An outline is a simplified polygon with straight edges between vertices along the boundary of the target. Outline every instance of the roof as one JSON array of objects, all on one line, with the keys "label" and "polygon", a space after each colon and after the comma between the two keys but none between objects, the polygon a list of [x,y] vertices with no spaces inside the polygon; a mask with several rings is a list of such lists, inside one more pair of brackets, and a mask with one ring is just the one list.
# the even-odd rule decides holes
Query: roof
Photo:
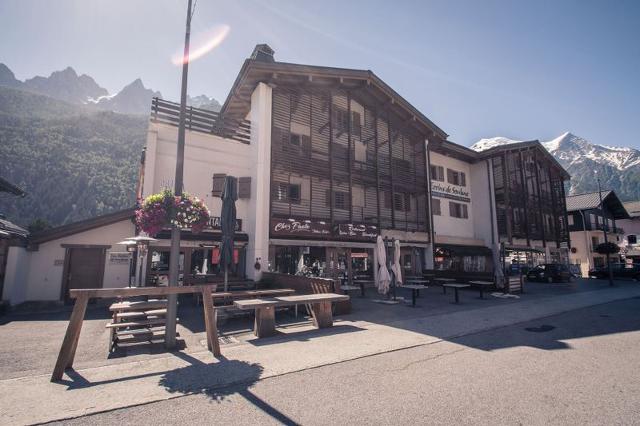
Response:
[{"label": "roof", "polygon": [[556,165],[566,180],[570,179],[570,175],[552,154],[537,140],[532,140],[530,141],[526,141],[501,145],[496,146],[482,151],[477,152],[479,159],[488,158],[494,156],[499,153],[533,148],[538,150],[550,161]]},{"label": "roof", "polygon": [[27,230],[3,218],[0,218],[0,238],[7,237],[18,237],[25,238],[28,234]]},{"label": "roof", "polygon": [[[595,209],[600,208],[600,192],[583,193],[566,197],[566,206],[568,212],[575,211]],[[624,206],[613,190],[608,190],[606,191],[602,191],[602,202],[608,210],[612,212],[615,219],[627,219],[630,217]]]},{"label": "roof", "polygon": [[258,45],[259,54],[254,53],[251,58],[246,59],[221,109],[221,114],[228,120],[243,120],[249,111],[251,96],[258,83],[277,84],[281,83],[317,85],[319,87],[326,87],[327,83],[339,83],[343,89],[365,89],[375,96],[379,103],[388,105],[396,109],[407,120],[423,127],[423,132],[436,135],[445,140],[448,135],[370,70],[352,69],[307,65],[273,61],[264,53],[273,52],[267,45]]},{"label": "roof", "polygon": [[0,178],[0,192],[7,192],[15,195],[24,197],[26,194],[22,189],[13,184],[1,177]]},{"label": "roof", "polygon": [[635,202],[631,202],[623,203],[623,204],[629,215],[632,218],[640,217],[640,201],[633,201]]},{"label": "roof", "polygon": [[108,225],[128,219],[133,220],[135,216],[135,207],[122,210],[76,222],[48,229],[31,235],[29,242],[35,245],[82,232]]}]

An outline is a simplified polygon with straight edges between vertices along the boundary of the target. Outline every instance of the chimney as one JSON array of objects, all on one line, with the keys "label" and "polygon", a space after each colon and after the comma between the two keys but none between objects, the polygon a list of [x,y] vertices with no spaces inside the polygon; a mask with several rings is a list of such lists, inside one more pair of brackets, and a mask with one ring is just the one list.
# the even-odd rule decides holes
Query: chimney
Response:
[{"label": "chimney", "polygon": [[274,55],[274,51],[271,47],[266,44],[259,44],[255,46],[255,47],[251,57],[252,61],[253,60],[265,62],[275,62]]}]

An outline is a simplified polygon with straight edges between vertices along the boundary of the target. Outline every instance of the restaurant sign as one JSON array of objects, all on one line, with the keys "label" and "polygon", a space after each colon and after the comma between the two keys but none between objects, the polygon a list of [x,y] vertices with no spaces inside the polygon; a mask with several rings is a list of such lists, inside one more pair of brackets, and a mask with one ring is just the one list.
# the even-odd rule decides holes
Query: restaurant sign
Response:
[{"label": "restaurant sign", "polygon": [[331,235],[331,231],[329,223],[323,221],[311,220],[285,219],[271,218],[270,234],[276,236],[286,236],[317,237],[323,237]]},{"label": "restaurant sign", "polygon": [[336,231],[336,235],[343,238],[354,239],[361,239],[372,240],[376,238],[378,234],[378,230],[376,226],[361,224],[338,224],[335,229]]},{"label": "restaurant sign", "polygon": [[[221,218],[219,217],[210,217],[209,220],[207,228],[209,229],[220,230],[221,228]],[[242,230],[242,220],[240,219],[236,219],[235,231],[238,232]]]},{"label": "restaurant sign", "polygon": [[443,182],[432,182],[431,190],[432,196],[449,199],[457,201],[466,202],[471,202],[470,193],[462,187],[456,185],[441,183]]}]

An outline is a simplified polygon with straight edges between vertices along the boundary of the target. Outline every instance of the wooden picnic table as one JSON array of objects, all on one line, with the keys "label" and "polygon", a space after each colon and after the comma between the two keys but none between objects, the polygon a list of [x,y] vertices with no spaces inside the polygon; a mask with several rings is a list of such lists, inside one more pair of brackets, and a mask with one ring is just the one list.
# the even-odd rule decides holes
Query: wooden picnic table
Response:
[{"label": "wooden picnic table", "polygon": [[361,296],[364,297],[365,295],[365,284],[369,284],[374,283],[374,280],[370,279],[355,279],[354,278],[353,283],[359,284],[358,285],[361,291]]},{"label": "wooden picnic table", "polygon": [[446,294],[446,288],[452,288],[454,289],[455,297],[455,303],[458,304],[459,302],[459,297],[458,290],[462,288],[468,288],[472,286],[470,284],[454,283],[444,283],[443,286],[444,293]]},{"label": "wooden picnic table", "polygon": [[484,295],[483,297],[485,287],[489,287],[494,285],[494,281],[475,280],[473,281],[469,281],[469,284],[471,284],[479,287],[480,295],[479,299],[484,299]]},{"label": "wooden picnic table", "polygon": [[349,300],[349,296],[332,293],[283,296],[255,299],[238,300],[234,301],[234,306],[239,309],[255,309],[255,318],[254,333],[258,338],[270,336],[276,334],[275,325],[275,308],[285,306],[294,306],[300,304],[310,304],[314,326],[318,328],[332,327],[333,323],[331,304],[334,302]]},{"label": "wooden picnic table", "polygon": [[412,307],[416,307],[416,298],[418,294],[419,296],[419,291],[423,289],[429,288],[425,285],[417,284],[406,284],[400,287],[401,288],[407,288],[412,290]]}]

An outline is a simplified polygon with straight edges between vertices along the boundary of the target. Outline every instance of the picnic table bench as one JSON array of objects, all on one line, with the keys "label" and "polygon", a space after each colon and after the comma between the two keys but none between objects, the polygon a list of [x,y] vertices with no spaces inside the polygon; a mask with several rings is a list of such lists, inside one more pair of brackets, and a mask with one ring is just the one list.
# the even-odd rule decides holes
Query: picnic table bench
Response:
[{"label": "picnic table bench", "polygon": [[472,280],[474,281],[469,281],[469,284],[479,287],[480,295],[479,299],[484,299],[484,295],[483,297],[485,287],[489,287],[494,285],[494,282],[490,281],[478,280]]},{"label": "picnic table bench", "polygon": [[446,283],[444,284],[443,285],[443,291],[446,295],[446,289],[448,288],[452,288],[454,289],[455,297],[455,304],[459,303],[459,295],[458,290],[462,288],[468,288],[472,286],[470,284],[454,283]]},{"label": "picnic table bench", "polygon": [[[416,298],[419,293],[420,290],[429,288],[425,285],[421,284],[405,284],[399,288],[407,288],[412,290],[412,307],[416,307]],[[408,282],[413,282],[418,280],[412,280]]]},{"label": "picnic table bench", "polygon": [[106,325],[110,332],[110,336],[108,349],[111,353],[119,343],[134,343],[164,338],[164,331],[167,302],[166,300],[149,300],[147,301],[120,301],[110,305],[109,309],[112,313],[112,321]]},{"label": "picnic table bench", "polygon": [[276,334],[275,325],[275,309],[279,307],[303,304],[311,305],[311,309],[314,327],[321,328],[331,327],[333,323],[331,304],[334,302],[349,300],[349,296],[332,293],[322,293],[318,294],[297,295],[289,296],[281,296],[266,298],[238,300],[234,301],[234,306],[239,309],[255,309],[255,318],[254,333],[258,338],[270,336]]}]

